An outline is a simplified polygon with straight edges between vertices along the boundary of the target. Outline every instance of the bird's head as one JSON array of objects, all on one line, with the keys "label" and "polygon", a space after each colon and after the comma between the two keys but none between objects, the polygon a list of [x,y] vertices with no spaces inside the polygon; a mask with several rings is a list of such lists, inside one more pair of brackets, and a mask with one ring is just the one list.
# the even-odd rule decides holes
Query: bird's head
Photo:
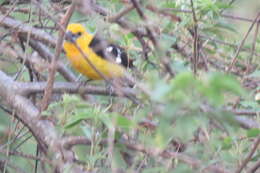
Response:
[{"label": "bird's head", "polygon": [[84,49],[84,47],[88,46],[88,45],[91,41],[93,38],[93,36],[87,32],[83,25],[78,23],[72,23],[67,26],[67,27],[65,35],[65,40],[63,46],[66,53],[70,52],[73,53],[77,53],[79,52],[78,49],[75,45],[76,44],[82,49]]},{"label": "bird's head", "polygon": [[85,37],[88,37],[84,39],[92,38],[92,37],[86,30],[82,24],[76,23],[72,23],[67,26],[67,29],[65,34],[65,38],[66,42],[75,43],[77,40],[82,39]]}]

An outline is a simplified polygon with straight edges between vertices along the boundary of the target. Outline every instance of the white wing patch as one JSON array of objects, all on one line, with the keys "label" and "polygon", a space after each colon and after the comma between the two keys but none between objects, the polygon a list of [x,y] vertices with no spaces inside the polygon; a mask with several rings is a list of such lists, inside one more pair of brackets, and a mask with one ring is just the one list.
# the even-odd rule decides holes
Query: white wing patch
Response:
[{"label": "white wing patch", "polygon": [[122,60],[120,56],[119,55],[116,59],[116,63],[119,64],[121,64]]},{"label": "white wing patch", "polygon": [[113,57],[114,55],[115,61],[117,64],[121,64],[122,62],[121,55],[122,53],[120,49],[116,47],[112,46],[108,46],[106,49],[107,52]]},{"label": "white wing patch", "polygon": [[114,47],[110,46],[106,48],[106,51],[110,53],[112,52],[113,48]]},{"label": "white wing patch", "polygon": [[116,63],[121,64],[122,63],[121,54],[121,50],[118,48],[116,48],[117,52]]}]

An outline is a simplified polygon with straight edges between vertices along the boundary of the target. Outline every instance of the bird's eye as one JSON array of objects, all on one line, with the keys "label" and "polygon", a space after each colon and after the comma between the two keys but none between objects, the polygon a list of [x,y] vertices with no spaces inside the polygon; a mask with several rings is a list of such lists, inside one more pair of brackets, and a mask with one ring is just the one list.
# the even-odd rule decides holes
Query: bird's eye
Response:
[{"label": "bird's eye", "polygon": [[77,36],[81,36],[82,34],[82,32],[77,32]]}]

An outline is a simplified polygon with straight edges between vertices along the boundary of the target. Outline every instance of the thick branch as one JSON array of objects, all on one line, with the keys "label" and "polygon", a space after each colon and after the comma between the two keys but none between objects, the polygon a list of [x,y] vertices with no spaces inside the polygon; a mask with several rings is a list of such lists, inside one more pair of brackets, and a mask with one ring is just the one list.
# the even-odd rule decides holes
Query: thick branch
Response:
[{"label": "thick branch", "polygon": [[[58,158],[55,163],[58,167],[61,172],[63,172],[67,164],[71,164],[74,159],[72,152],[67,150],[59,149],[59,136],[52,122],[50,121],[41,119],[39,110],[33,105],[31,101],[24,97],[19,94],[20,86],[19,88],[19,83],[15,82],[9,77],[4,73],[0,70],[0,97],[15,111],[17,118],[27,126],[30,130],[38,142],[43,151],[47,154],[47,151],[54,152],[56,156],[55,158]],[[69,171],[79,173],[84,172],[80,167],[75,166]],[[58,159],[62,157],[63,155],[63,159]]]},{"label": "thick branch", "polygon": [[[119,96],[116,91],[110,91],[107,89],[103,87],[96,86],[90,85],[86,86],[82,86],[80,83],[76,84],[71,82],[55,82],[53,88],[53,92],[56,93],[74,93],[87,94],[102,95],[115,96]],[[46,87],[46,82],[37,82],[29,83],[16,82],[18,83],[17,86],[19,86],[19,93],[26,96],[32,94],[38,93],[42,93],[43,92],[45,87]],[[135,95],[134,90],[130,88],[122,88],[122,92],[126,93],[129,95]]]},{"label": "thick branch", "polygon": [[1,20],[0,21],[0,26],[3,26],[16,31],[22,34],[26,35],[30,33],[30,36],[36,40],[42,41],[43,42],[47,44],[49,44],[54,47],[56,43],[55,44],[56,39],[55,38],[44,31],[40,29],[37,29],[31,26],[27,25],[20,21],[13,19],[9,17],[6,17],[0,14],[0,19],[3,19]]}]

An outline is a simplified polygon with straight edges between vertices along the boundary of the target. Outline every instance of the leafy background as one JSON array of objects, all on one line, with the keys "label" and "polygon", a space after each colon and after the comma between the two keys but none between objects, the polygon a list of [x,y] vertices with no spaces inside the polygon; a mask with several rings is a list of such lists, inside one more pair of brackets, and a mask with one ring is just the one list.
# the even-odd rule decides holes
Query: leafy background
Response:
[{"label": "leafy background", "polygon": [[[151,0],[149,1],[140,1],[142,11],[147,16],[147,21],[143,21],[134,9],[124,16],[127,21],[136,25],[141,28],[147,25],[153,28],[159,47],[155,47],[149,39],[144,38],[150,49],[146,60],[143,55],[142,45],[132,33],[115,23],[110,23],[102,16],[95,13],[88,15],[80,13],[80,10],[75,11],[70,21],[83,23],[91,33],[101,33],[103,37],[120,45],[126,49],[129,56],[134,59],[135,69],[128,71],[136,78],[138,82],[143,84],[152,95],[148,96],[136,89],[136,95],[142,104],[136,105],[126,98],[118,97],[92,95],[90,100],[85,100],[79,96],[66,94],[57,96],[42,116],[55,118],[57,130],[61,136],[84,136],[91,140],[91,145],[81,145],[72,148],[85,170],[96,172],[113,172],[118,171],[151,173],[156,172],[199,172],[211,165],[217,165],[233,172],[237,170],[251,150],[254,142],[259,136],[260,128],[243,128],[236,120],[237,116],[232,110],[246,110],[255,112],[254,117],[244,114],[240,115],[260,124],[259,114],[260,40],[259,34],[255,36],[256,24],[241,49],[231,73],[225,71],[230,64],[238,48],[252,22],[223,17],[223,14],[246,18],[254,19],[260,9],[260,2],[240,0],[230,2],[225,0],[194,0],[194,8],[196,12],[199,38],[201,45],[197,74],[193,74],[193,38],[190,31],[194,26],[190,1],[182,0]],[[0,148],[35,155],[37,144],[29,130],[16,120],[0,109]],[[48,15],[43,15],[33,3],[18,3],[14,1],[9,4],[0,6],[1,13],[5,14],[3,8],[13,9],[13,3],[17,3],[12,11],[8,15],[31,26],[39,28],[57,37],[57,26]],[[0,153],[0,168],[2,172],[33,172],[36,161],[17,156],[10,156],[5,153]],[[0,50],[0,69],[11,76],[15,76],[19,72],[18,81],[29,82],[29,76],[23,64],[16,58],[6,56],[5,50]],[[64,13],[64,9],[69,5],[69,1],[53,2],[44,0],[40,3],[44,9],[58,21]],[[23,51],[19,43],[9,29],[0,27],[1,47],[3,44],[12,45],[12,50]],[[111,0],[98,0],[98,4],[108,10],[111,15],[116,14],[131,1]],[[191,157],[194,161],[201,160],[200,168],[195,168],[188,164],[172,157],[164,157],[159,154],[164,150],[184,154]],[[180,22],[147,9],[148,4],[180,18]],[[126,141],[142,145],[151,153],[130,150],[124,143]],[[258,149],[251,158],[245,170],[247,171],[259,162],[260,154]],[[36,53],[30,46],[26,45],[25,54],[29,58]],[[51,165],[40,162],[45,167],[45,171],[50,172],[54,169]],[[93,81],[91,85],[105,86],[103,81]],[[69,65],[63,53],[60,59],[64,64]],[[170,74],[165,68],[164,61],[172,71],[174,75]],[[65,81],[63,77],[57,74],[56,81]],[[4,164],[5,159],[19,170]],[[47,69],[42,69],[41,74],[47,78]],[[37,172],[44,172],[43,167],[38,167]],[[0,104],[5,106],[5,101],[0,99]],[[254,57],[251,50],[255,43]],[[27,9],[26,13],[21,13],[21,9]],[[85,77],[80,76],[80,80],[84,81]],[[108,141],[108,145],[103,145],[104,141]],[[40,100],[41,96],[37,95],[36,99]],[[245,71],[249,66],[251,71]],[[180,49],[174,48],[177,44]],[[49,47],[53,54],[54,49]],[[75,74],[80,75],[72,69]]]}]

